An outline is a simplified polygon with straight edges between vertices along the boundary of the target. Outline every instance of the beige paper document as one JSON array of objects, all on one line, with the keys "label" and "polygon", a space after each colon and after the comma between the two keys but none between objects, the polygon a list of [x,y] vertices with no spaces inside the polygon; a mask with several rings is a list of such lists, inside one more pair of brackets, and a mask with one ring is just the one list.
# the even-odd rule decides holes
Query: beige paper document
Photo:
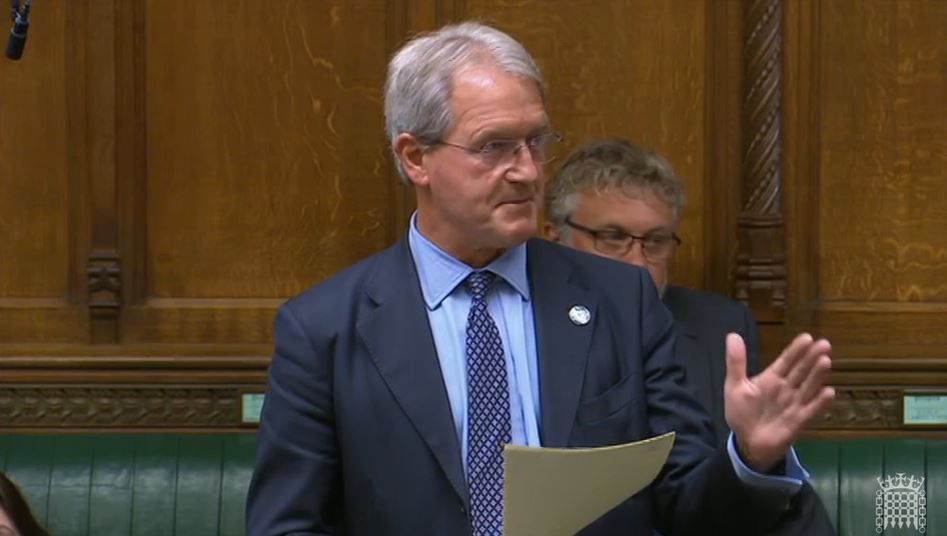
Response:
[{"label": "beige paper document", "polygon": [[659,436],[628,444],[596,448],[576,448],[572,449],[527,447],[506,445],[504,452],[504,536],[572,536],[593,521],[645,487],[655,478],[665,463],[674,440],[674,433],[670,432]]}]

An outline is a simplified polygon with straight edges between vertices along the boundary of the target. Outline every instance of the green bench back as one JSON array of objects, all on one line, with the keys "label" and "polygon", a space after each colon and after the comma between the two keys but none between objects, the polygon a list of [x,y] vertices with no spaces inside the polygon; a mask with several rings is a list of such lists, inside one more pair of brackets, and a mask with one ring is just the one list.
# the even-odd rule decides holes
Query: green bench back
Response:
[{"label": "green bench back", "polygon": [[[803,464],[810,473],[810,481],[821,498],[840,536],[864,536],[878,534],[892,536],[923,534],[914,527],[884,527],[882,532],[876,532],[879,507],[876,503],[882,489],[877,479],[896,478],[899,473],[907,479],[913,476],[916,480],[924,477],[926,531],[922,533],[928,536],[947,535],[947,440],[869,439],[852,440],[814,440],[801,442],[795,447]],[[905,506],[911,506],[911,498],[901,491]]]},{"label": "green bench back", "polygon": [[245,497],[252,471],[256,440],[254,435],[143,435],[125,436],[98,434],[94,435],[0,435],[0,467],[23,490],[37,517],[53,536],[200,536],[205,535],[244,536]]},{"label": "green bench back", "polygon": [[[21,486],[41,523],[55,536],[244,536],[245,495],[252,472],[256,442],[254,435],[122,435],[94,434],[86,435],[0,435],[0,468]],[[877,479],[898,475],[924,477],[926,536],[947,535],[947,442],[897,439],[861,439],[857,440],[810,440],[796,445],[798,454],[811,475],[811,481],[841,536],[894,535],[922,534],[906,527],[876,531],[876,502],[880,488]]]}]

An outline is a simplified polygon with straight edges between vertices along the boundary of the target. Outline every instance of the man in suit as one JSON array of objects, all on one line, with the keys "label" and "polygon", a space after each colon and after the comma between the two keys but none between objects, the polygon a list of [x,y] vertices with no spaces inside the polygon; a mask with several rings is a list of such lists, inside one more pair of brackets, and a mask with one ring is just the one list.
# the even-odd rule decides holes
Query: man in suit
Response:
[{"label": "man in suit", "polygon": [[676,361],[683,366],[694,395],[710,414],[718,442],[723,445],[729,434],[724,412],[725,340],[728,333],[738,333],[746,341],[748,374],[755,375],[759,372],[758,333],[753,316],[744,305],[716,294],[668,285],[668,270],[680,241],[676,232],[684,203],[684,186],[667,161],[658,155],[622,140],[610,139],[590,142],[575,149],[557,171],[546,191],[546,238],[588,252],[646,268],[655,283],[664,304],[671,312],[678,337],[674,353]]},{"label": "man in suit", "polygon": [[752,379],[745,377],[745,349],[737,336],[728,340],[727,411],[735,433],[725,449],[716,449],[706,415],[682,385],[683,373],[673,363],[674,325],[646,271],[534,238],[543,186],[543,166],[558,138],[545,111],[543,81],[530,55],[509,35],[476,23],[464,23],[415,38],[400,49],[389,64],[385,93],[386,124],[396,166],[416,192],[417,208],[405,239],[294,297],[279,309],[275,324],[275,346],[259,434],[257,461],[248,496],[247,521],[249,535],[477,536],[502,534],[502,444],[509,443],[558,447],[618,444],[674,430],[677,438],[664,469],[651,486],[606,513],[580,534],[650,536],[655,526],[668,535],[757,534],[776,525],[805,525],[798,503],[808,496],[786,452],[805,423],[822,411],[835,393],[823,385],[830,367],[829,343],[801,334],[766,371]]}]

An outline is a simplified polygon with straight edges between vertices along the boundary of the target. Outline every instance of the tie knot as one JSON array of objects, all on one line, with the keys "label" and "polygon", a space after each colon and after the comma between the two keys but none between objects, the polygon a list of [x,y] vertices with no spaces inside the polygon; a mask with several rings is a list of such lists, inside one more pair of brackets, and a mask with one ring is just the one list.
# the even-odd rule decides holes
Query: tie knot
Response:
[{"label": "tie knot", "polygon": [[492,272],[482,271],[479,271],[470,273],[464,282],[474,301],[483,301],[491,284],[492,284],[496,276]]}]

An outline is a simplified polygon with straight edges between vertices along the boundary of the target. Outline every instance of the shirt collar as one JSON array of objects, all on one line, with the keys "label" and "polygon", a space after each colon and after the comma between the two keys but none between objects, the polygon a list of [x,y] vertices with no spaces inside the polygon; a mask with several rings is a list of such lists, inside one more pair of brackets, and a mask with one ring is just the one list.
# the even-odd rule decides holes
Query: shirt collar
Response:
[{"label": "shirt collar", "polygon": [[[422,235],[416,227],[417,212],[411,216],[409,235],[409,245],[418,273],[423,297],[427,306],[431,310],[436,309],[441,303],[475,269],[451,256]],[[504,280],[526,300],[530,301],[530,294],[526,271],[526,244],[524,243],[507,250],[483,269],[494,273]]]}]

